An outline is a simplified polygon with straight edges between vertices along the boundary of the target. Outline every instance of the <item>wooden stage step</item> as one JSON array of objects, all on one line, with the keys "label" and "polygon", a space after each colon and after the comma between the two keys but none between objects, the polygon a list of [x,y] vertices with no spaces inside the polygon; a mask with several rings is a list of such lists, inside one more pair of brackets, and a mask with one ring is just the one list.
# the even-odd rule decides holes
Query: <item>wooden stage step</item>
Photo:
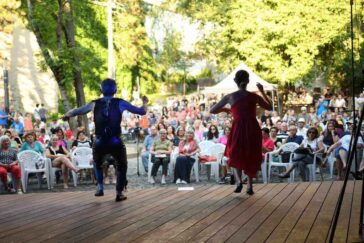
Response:
[{"label": "wooden stage step", "polygon": [[[21,195],[0,195],[0,242],[296,242],[325,242],[327,236],[342,182],[317,182],[313,183],[300,183],[258,184],[254,186],[255,193],[252,197],[244,193],[238,194],[233,193],[234,187],[225,185],[195,185],[194,191],[178,191],[177,187],[154,188],[150,189],[133,189],[128,192],[128,200],[121,202],[114,202],[114,191],[107,190],[104,197],[95,198],[92,191],[33,193]],[[361,181],[349,181],[335,237],[335,242],[364,242],[358,235],[358,228],[361,197]]]}]

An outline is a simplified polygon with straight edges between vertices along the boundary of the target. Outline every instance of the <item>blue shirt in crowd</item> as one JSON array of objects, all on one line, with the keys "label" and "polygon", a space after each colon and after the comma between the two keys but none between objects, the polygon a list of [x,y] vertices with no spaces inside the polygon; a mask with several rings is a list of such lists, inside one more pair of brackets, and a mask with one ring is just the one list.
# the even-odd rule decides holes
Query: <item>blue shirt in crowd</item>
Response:
[{"label": "blue shirt in crowd", "polygon": [[[8,118],[6,117],[4,118],[0,118],[0,125],[2,126],[6,126],[7,124]],[[0,110],[0,116],[7,116],[8,114],[4,111]]]},{"label": "blue shirt in crowd", "polygon": [[151,135],[149,135],[145,137],[144,141],[144,145],[146,149],[146,151],[150,151],[151,148],[155,140],[158,136],[157,135],[153,136]]},{"label": "blue shirt in crowd", "polygon": [[304,138],[302,138],[304,137],[300,135],[296,135],[293,137],[288,136],[286,142],[287,143],[292,142],[296,143],[300,145],[302,142]]},{"label": "blue shirt in crowd", "polygon": [[17,122],[14,121],[11,126],[11,128],[15,129],[16,132],[20,135],[22,135],[24,132],[24,127],[23,123],[19,121]]}]

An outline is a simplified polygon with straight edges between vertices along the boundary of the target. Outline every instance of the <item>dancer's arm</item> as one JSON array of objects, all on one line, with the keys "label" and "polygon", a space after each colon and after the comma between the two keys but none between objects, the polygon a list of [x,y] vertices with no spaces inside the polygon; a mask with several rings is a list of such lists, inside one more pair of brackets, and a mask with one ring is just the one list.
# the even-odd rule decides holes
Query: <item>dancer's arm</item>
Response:
[{"label": "dancer's arm", "polygon": [[257,83],[257,86],[259,90],[262,95],[263,96],[258,96],[258,104],[263,108],[268,110],[272,110],[273,108],[271,99],[267,96],[264,90],[264,86],[259,83]]},{"label": "dancer's arm", "polygon": [[213,114],[217,114],[222,112],[226,112],[229,113],[230,111],[230,109],[226,108],[224,108],[225,105],[229,103],[229,96],[227,96],[229,95],[225,96],[216,104],[210,109],[210,113]]},{"label": "dancer's arm", "polygon": [[78,108],[73,109],[69,111],[65,114],[62,116],[62,120],[67,120],[71,117],[78,116],[78,115],[82,115],[86,114],[94,109],[95,103],[93,102],[91,102],[87,104]]},{"label": "dancer's arm", "polygon": [[149,101],[147,97],[145,96],[142,97],[143,103],[143,104],[141,107],[137,107],[128,102],[124,100],[121,100],[119,103],[119,108],[122,113],[125,110],[127,110],[132,113],[140,115],[145,115],[148,110],[147,105]]}]

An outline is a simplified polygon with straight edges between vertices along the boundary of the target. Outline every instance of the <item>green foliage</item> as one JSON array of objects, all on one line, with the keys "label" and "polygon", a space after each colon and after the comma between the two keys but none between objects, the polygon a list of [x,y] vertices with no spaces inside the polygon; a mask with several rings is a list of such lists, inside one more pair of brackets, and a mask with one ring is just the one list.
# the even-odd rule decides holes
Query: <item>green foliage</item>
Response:
[{"label": "green foliage", "polygon": [[[216,0],[178,0],[168,1],[167,6],[174,9],[201,22],[202,29],[211,28],[207,35],[199,42],[197,50],[203,57],[216,62],[219,68],[226,71],[233,69],[240,61],[244,61],[266,80],[280,84],[300,82],[309,83],[319,77],[323,77],[329,84],[345,86],[344,82],[351,77],[350,70],[350,28],[350,6],[349,1],[333,0],[325,0],[321,1],[311,0],[300,1],[296,0],[260,0],[254,1],[232,0],[228,1]],[[362,10],[359,6],[355,6],[356,12],[356,17],[362,21]],[[357,38],[362,38],[363,30],[356,32]],[[356,66],[359,62],[359,53],[356,49]],[[362,45],[362,40],[355,45]],[[357,31],[362,26],[356,26]]]}]

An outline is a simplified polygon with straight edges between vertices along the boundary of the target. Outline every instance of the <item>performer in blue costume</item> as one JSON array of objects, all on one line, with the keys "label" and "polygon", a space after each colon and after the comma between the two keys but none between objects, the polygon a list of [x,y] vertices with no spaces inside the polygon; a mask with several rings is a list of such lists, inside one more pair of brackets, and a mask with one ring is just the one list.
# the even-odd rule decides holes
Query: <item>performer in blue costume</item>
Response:
[{"label": "performer in blue costume", "polygon": [[115,160],[117,181],[116,186],[116,201],[126,200],[127,197],[122,193],[126,183],[127,165],[127,158],[126,149],[124,144],[120,137],[121,133],[121,129],[120,125],[123,111],[128,110],[129,112],[141,115],[146,115],[147,109],[148,97],[142,96],[143,106],[139,108],[132,105],[128,102],[122,99],[114,98],[117,88],[115,80],[111,79],[106,79],[102,81],[101,90],[103,97],[93,101],[81,107],[72,110],[66,113],[62,118],[63,120],[67,120],[71,117],[79,115],[83,115],[91,111],[94,113],[95,131],[96,139],[93,148],[93,157],[96,174],[97,184],[97,189],[95,196],[104,196],[103,185],[103,172],[102,167],[103,157],[108,154],[112,155]]}]

